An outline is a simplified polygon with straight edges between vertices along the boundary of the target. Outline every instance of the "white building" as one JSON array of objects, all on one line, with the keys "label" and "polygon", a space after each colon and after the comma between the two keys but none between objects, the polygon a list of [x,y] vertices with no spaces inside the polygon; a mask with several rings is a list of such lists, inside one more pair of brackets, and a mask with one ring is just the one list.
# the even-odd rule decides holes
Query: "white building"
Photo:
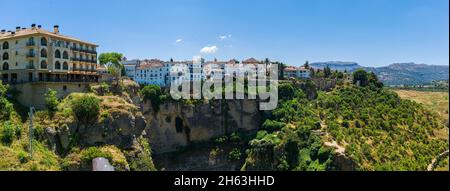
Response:
[{"label": "white building", "polygon": [[307,69],[303,67],[299,67],[289,66],[283,70],[284,74],[284,78],[309,78],[310,76],[310,71]]},{"label": "white building", "polygon": [[152,61],[148,62],[144,62],[142,63],[137,67],[136,66],[135,76],[134,80],[140,84],[147,84],[145,85],[152,84],[162,86],[167,86],[168,84],[167,78],[169,71],[166,64],[161,61]]},{"label": "white building", "polygon": [[136,68],[140,66],[141,61],[136,59],[134,60],[130,60],[122,61],[121,63],[124,65],[125,71],[126,76],[133,80],[135,79],[136,72]]}]

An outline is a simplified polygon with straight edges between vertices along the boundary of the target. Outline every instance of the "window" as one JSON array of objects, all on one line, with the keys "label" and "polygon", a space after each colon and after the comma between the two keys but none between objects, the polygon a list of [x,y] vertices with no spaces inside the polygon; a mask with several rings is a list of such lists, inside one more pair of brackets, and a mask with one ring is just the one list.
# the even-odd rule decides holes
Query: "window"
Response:
[{"label": "window", "polygon": [[56,50],[55,53],[55,58],[61,58],[61,52],[58,50]]},{"label": "window", "polygon": [[5,52],[2,57],[4,61],[5,60],[8,60],[9,58],[9,54],[6,52]]},{"label": "window", "polygon": [[44,37],[42,37],[41,40],[41,46],[47,46],[47,39]]},{"label": "window", "polygon": [[46,58],[47,58],[47,53],[46,49],[42,49],[41,52],[41,57]]},{"label": "window", "polygon": [[47,69],[47,62],[46,61],[42,61],[40,65],[40,68],[43,69]]},{"label": "window", "polygon": [[55,64],[55,69],[59,69],[57,70],[61,69],[61,65],[59,61],[56,61]]},{"label": "window", "polygon": [[63,54],[63,59],[68,59],[69,57],[68,53],[66,52],[68,51],[64,51]]},{"label": "window", "polygon": [[3,50],[9,49],[9,43],[8,42],[4,42],[3,45]]},{"label": "window", "polygon": [[6,61],[4,64],[3,62],[2,69],[3,70],[9,70],[9,65]]},{"label": "window", "polygon": [[63,70],[68,70],[68,64],[69,63],[65,62],[63,64]]}]

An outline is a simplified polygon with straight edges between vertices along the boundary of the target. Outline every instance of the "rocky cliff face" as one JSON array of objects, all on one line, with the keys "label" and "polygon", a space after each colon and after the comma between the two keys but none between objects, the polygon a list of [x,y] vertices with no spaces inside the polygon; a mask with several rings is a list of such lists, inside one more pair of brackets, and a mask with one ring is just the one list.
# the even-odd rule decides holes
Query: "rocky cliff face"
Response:
[{"label": "rocky cliff face", "polygon": [[[125,101],[119,97],[110,97],[102,97],[102,107],[109,108],[104,113],[95,123],[87,125],[69,118],[55,117],[60,119],[56,120],[52,125],[45,128],[45,134],[47,138],[56,151],[63,153],[69,150],[71,142],[75,142],[85,147],[91,146],[108,145],[114,145],[121,149],[131,149],[136,142],[136,138],[142,134],[147,124],[142,114],[131,104],[124,105],[119,103]],[[117,106],[113,106],[118,103],[119,102]]]},{"label": "rocky cliff face", "polygon": [[151,106],[151,102],[142,102],[141,108],[147,123],[145,131],[155,153],[162,153],[175,151],[180,147],[186,146],[192,143],[207,141],[213,138],[219,137],[237,131],[248,131],[257,130],[261,122],[261,118],[256,100],[216,100],[193,105],[189,105],[179,102],[170,102],[162,104],[159,111],[155,112]]}]

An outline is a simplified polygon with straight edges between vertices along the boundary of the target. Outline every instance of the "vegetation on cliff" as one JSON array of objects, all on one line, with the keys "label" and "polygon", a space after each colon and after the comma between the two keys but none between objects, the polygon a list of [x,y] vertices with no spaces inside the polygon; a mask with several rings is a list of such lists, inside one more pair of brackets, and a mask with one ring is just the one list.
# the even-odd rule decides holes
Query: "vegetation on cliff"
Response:
[{"label": "vegetation on cliff", "polygon": [[340,164],[333,162],[336,157],[343,155],[357,164],[356,170],[425,170],[434,157],[447,150],[449,146],[448,139],[443,138],[436,132],[444,132],[448,135],[448,128],[443,125],[437,115],[417,103],[407,100],[403,100],[395,93],[382,87],[376,78],[372,74],[363,71],[355,73],[354,80],[355,85],[340,86],[328,93],[320,92],[318,98],[311,101],[307,100],[304,92],[298,88],[285,85],[280,87],[280,106],[272,112],[272,116],[265,122],[255,139],[249,142],[250,148],[247,152],[247,158],[242,170],[341,170]]},{"label": "vegetation on cliff", "polygon": [[33,156],[30,155],[29,144],[29,121],[22,122],[16,113],[13,106],[7,95],[8,87],[0,85],[0,104],[1,108],[0,129],[0,163],[0,170],[91,170],[92,158],[103,157],[109,159],[110,163],[118,170],[155,170],[148,141],[141,136],[146,123],[138,109],[131,101],[130,94],[137,93],[132,90],[118,88],[124,92],[109,87],[102,89],[109,94],[104,96],[92,93],[73,93],[61,100],[56,97],[57,91],[49,90],[46,95],[47,110],[36,111],[34,120],[33,147]]},{"label": "vegetation on cliff", "polygon": [[27,122],[23,123],[17,113],[14,109],[13,105],[6,95],[8,91],[8,87],[1,84],[0,81],[0,157],[0,170],[60,170],[59,161],[59,157],[47,147],[47,145],[40,141],[34,140],[32,143],[33,147],[33,156],[30,155],[29,128]]}]

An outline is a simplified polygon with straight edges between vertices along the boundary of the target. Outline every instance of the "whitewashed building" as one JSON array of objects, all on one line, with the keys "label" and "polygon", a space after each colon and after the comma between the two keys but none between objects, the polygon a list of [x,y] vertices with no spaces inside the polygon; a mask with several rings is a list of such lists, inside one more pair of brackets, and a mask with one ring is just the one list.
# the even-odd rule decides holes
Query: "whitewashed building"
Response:
[{"label": "whitewashed building", "polygon": [[168,69],[166,68],[166,64],[161,61],[153,61],[149,62],[145,62],[141,63],[137,68],[136,66],[135,77],[135,81],[140,84],[146,84],[146,85],[150,84],[162,86],[166,86],[168,83],[167,76],[168,78]]},{"label": "whitewashed building", "polygon": [[310,76],[310,71],[307,69],[303,67],[299,67],[289,66],[283,70],[284,76],[284,78],[309,78]]},{"label": "whitewashed building", "polygon": [[125,71],[126,76],[133,80],[135,79],[136,72],[136,68],[140,66],[141,61],[137,59],[133,59],[135,60],[127,60],[120,62],[124,65]]}]

